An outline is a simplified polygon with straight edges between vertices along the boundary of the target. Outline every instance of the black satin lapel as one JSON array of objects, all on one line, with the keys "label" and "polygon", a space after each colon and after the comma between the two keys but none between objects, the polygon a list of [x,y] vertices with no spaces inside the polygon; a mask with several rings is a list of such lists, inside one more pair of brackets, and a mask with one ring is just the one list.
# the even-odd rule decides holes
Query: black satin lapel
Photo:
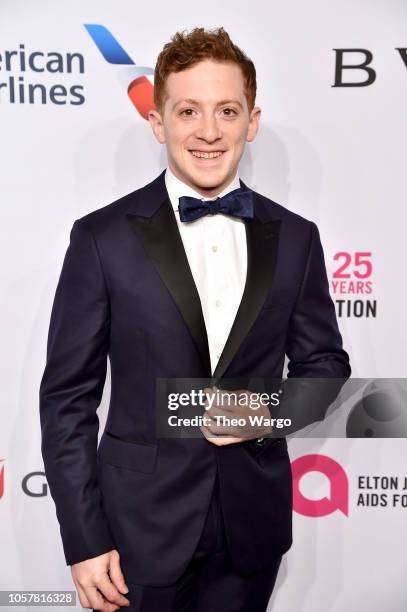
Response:
[{"label": "black satin lapel", "polygon": [[130,214],[126,215],[129,221],[147,254],[154,264],[161,278],[164,282],[184,319],[199,352],[205,372],[211,372],[208,342],[206,329],[199,296],[189,265],[172,207],[168,198],[151,217],[147,217]]},{"label": "black satin lapel", "polygon": [[247,272],[244,292],[230,333],[213,375],[216,379],[222,377],[254,323],[266,299],[268,292],[270,291],[275,269],[280,226],[280,220],[275,220],[264,223],[255,218],[246,223],[247,259]]}]

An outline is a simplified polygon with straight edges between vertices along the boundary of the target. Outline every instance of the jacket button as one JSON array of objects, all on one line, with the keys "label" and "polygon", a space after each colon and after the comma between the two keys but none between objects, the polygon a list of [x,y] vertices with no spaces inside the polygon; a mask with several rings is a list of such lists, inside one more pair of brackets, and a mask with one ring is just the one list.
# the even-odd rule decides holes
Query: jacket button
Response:
[{"label": "jacket button", "polygon": [[255,442],[256,445],[258,446],[262,446],[265,442],[265,438],[258,438]]}]

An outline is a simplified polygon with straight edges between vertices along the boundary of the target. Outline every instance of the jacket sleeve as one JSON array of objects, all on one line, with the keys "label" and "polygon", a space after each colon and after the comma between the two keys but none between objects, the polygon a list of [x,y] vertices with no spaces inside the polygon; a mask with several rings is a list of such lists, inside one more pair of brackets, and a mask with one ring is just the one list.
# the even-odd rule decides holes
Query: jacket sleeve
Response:
[{"label": "jacket sleeve", "polygon": [[79,219],[73,225],[70,235],[70,243],[65,256],[54,299],[48,335],[46,364],[40,386],[40,417],[42,436],[42,452],[47,480],[56,508],[67,565],[97,556],[115,548],[103,510],[101,496],[96,477],[96,458],[99,421],[96,413],[101,400],[106,376],[107,357],[109,344],[110,312],[107,291],[95,240],[92,234]]},{"label": "jacket sleeve", "polygon": [[324,419],[329,408],[334,402],[351,373],[349,356],[342,346],[342,339],[337,322],[334,304],[330,296],[323,251],[317,226],[311,222],[311,235],[303,279],[293,312],[290,319],[286,349],[288,360],[288,375],[282,386],[282,395],[278,408],[272,410],[274,417],[291,418],[292,424],[283,431],[286,436]]},{"label": "jacket sleeve", "polygon": [[287,341],[288,377],[300,377],[321,378],[328,377],[349,378],[351,371],[348,354],[342,348],[342,338],[338,328],[335,307],[330,295],[323,251],[317,226],[311,222],[311,234],[310,245],[302,285],[290,321]]}]

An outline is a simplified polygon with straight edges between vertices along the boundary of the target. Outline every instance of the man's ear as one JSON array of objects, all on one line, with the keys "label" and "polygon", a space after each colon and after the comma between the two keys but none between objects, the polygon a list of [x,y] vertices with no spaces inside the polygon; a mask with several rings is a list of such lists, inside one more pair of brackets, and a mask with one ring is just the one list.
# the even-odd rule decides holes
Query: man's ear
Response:
[{"label": "man's ear", "polygon": [[261,107],[255,106],[252,110],[250,114],[248,131],[247,134],[246,141],[249,142],[253,141],[256,135],[259,128],[259,125],[261,113]]},{"label": "man's ear", "polygon": [[165,139],[163,120],[161,114],[156,110],[148,110],[148,119],[153,131],[156,138],[161,144],[164,144],[166,140]]}]

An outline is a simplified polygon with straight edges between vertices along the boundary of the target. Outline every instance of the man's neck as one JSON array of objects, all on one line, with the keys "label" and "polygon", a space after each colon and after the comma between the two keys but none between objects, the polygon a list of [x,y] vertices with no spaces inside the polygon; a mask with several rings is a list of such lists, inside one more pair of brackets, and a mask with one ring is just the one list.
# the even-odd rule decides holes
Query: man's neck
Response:
[{"label": "man's neck", "polygon": [[168,165],[168,170],[180,181],[185,185],[192,189],[196,192],[201,195],[202,198],[214,198],[226,189],[231,183],[235,181],[239,171],[236,171],[235,176],[230,179],[226,181],[222,184],[218,186],[208,189],[203,188],[188,182],[183,178],[178,175],[176,171],[172,168],[170,162]]}]

